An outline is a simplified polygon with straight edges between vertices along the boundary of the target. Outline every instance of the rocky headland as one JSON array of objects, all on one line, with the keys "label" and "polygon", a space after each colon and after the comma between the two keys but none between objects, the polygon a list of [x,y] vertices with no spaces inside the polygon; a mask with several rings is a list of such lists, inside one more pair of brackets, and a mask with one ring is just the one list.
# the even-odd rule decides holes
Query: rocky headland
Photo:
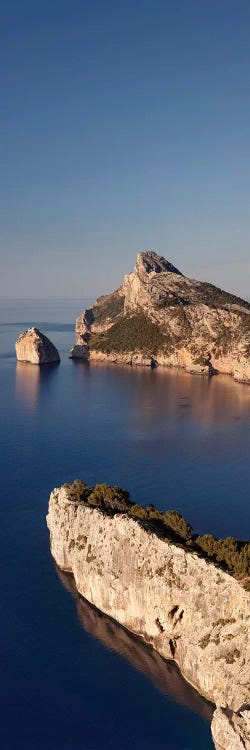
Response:
[{"label": "rocky headland", "polygon": [[91,489],[79,480],[71,485],[64,485],[51,493],[47,518],[52,555],[60,570],[73,574],[77,591],[92,604],[142,639],[166,659],[173,659],[188,682],[216,707],[212,722],[212,734],[217,750],[250,750],[250,658],[249,647],[250,595],[245,587],[249,582],[250,545],[230,539],[217,541],[212,535],[196,536],[187,522],[174,511],[162,513],[151,505],[146,509],[131,502],[127,492],[101,484]]},{"label": "rocky headland", "polygon": [[222,290],[211,284],[187,278],[167,260],[151,251],[138,253],[134,271],[125,276],[121,287],[107,295],[100,297],[92,307],[84,311],[76,320],[76,336],[75,345],[70,353],[70,357],[107,361],[133,365],[182,367],[189,372],[205,375],[210,375],[217,372],[231,374],[237,380],[244,383],[250,383],[250,303]]},{"label": "rocky headland", "polygon": [[26,362],[39,365],[60,362],[60,356],[54,344],[42,333],[36,327],[32,327],[21,333],[15,344],[17,361]]}]

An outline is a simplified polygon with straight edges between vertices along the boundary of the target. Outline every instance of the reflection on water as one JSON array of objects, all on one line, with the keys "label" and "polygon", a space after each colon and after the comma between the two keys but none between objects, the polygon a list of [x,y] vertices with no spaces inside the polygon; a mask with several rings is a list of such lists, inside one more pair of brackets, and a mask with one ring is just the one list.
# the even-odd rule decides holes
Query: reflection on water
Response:
[{"label": "reflection on water", "polygon": [[140,432],[151,431],[154,424],[161,424],[165,417],[166,426],[182,421],[189,422],[196,422],[206,429],[218,424],[231,423],[240,419],[249,420],[250,412],[250,387],[236,382],[232,377],[225,375],[220,375],[208,378],[197,375],[192,375],[177,368],[160,367],[155,369],[140,367],[129,367],[125,365],[115,365],[110,363],[74,361],[74,365],[78,384],[84,388],[87,380],[95,380],[95,375],[103,377],[103,384],[105,388],[105,379],[109,379],[114,382],[119,380],[121,388],[129,394],[130,401],[129,410],[133,428]]},{"label": "reflection on water", "polygon": [[32,411],[35,411],[39,398],[40,389],[43,385],[47,386],[47,381],[54,375],[60,363],[53,363],[41,366],[24,362],[17,362],[16,367],[16,375],[15,390],[16,400],[22,403]]},{"label": "reflection on water", "polygon": [[76,588],[73,576],[65,573],[56,568],[57,573],[63,585],[74,597],[79,621],[84,630],[97,639],[107,648],[120,654],[134,667],[152,681],[156,688],[176,702],[183,704],[207,721],[211,722],[214,708],[212,704],[205,700],[192,686],[187,683],[174,663],[163,659],[159,654],[134,635],[91,605],[88,601],[79,595]]},{"label": "reflection on water", "polygon": [[[210,378],[191,375],[177,369],[163,368],[152,369],[143,367],[134,368],[106,363],[92,363],[72,360],[69,365],[72,369],[72,378],[78,387],[76,397],[85,398],[85,386],[90,383],[93,389],[91,395],[95,400],[101,387],[103,396],[112,387],[121,389],[121,398],[129,397],[128,414],[132,429],[137,436],[147,433],[151,434],[165,422],[166,429],[178,424],[180,428],[184,424],[197,423],[204,429],[209,430],[216,424],[231,424],[239,420],[249,421],[250,411],[250,387],[233,381],[232,377],[220,375]],[[58,363],[41,366],[18,362],[16,366],[16,398],[34,411],[42,388],[47,387],[59,365]]]},{"label": "reflection on water", "polygon": [[243,418],[250,414],[250,393],[248,387],[235,383],[228,377],[224,376],[205,378],[171,370],[167,372],[159,369],[156,376],[156,385],[152,389],[152,381],[147,383],[147,387],[141,389],[141,396],[134,405],[136,417],[141,421],[143,415],[144,429],[151,424],[152,418],[155,419],[155,404],[157,408],[156,420],[164,411],[169,422],[180,421],[197,422],[205,428],[212,426],[216,423],[224,424],[235,416]]},{"label": "reflection on water", "polygon": [[27,363],[18,362],[16,366],[16,400],[23,402],[25,406],[28,406],[30,410],[34,410],[38,399],[39,390],[40,372],[40,367],[38,366]]},{"label": "reflection on water", "polygon": [[130,409],[131,429],[138,437],[147,435],[147,440],[152,443],[152,450],[157,446],[157,440],[162,441],[162,426],[165,433],[177,434],[183,438],[187,434],[195,431],[198,426],[202,435],[213,433],[215,429],[233,425],[235,421],[249,421],[250,411],[250,387],[235,383],[231,378],[224,376],[205,378],[171,370],[167,371],[159,368],[155,374],[154,370],[147,379],[142,372],[138,378],[138,387],[134,391]]}]

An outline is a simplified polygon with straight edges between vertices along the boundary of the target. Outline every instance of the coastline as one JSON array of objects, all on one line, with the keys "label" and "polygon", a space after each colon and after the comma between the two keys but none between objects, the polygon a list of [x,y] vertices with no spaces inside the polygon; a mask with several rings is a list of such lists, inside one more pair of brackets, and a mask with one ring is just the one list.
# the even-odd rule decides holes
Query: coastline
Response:
[{"label": "coastline", "polygon": [[[210,372],[204,368],[187,368],[179,363],[175,364],[167,362],[158,362],[152,365],[149,357],[145,363],[145,357],[137,358],[132,362],[133,355],[130,351],[122,356],[115,354],[107,354],[103,352],[90,351],[87,357],[74,357],[70,354],[68,355],[70,359],[76,363],[80,363],[98,366],[114,365],[127,370],[131,368],[136,370],[141,368],[145,371],[146,370],[156,371],[162,373],[166,372],[174,374],[176,373],[180,375],[194,376],[208,381],[215,378],[216,381],[221,382],[226,377],[226,381],[243,386],[249,385],[248,381],[235,378],[232,372],[225,370]],[[247,389],[243,389],[247,392]]]}]

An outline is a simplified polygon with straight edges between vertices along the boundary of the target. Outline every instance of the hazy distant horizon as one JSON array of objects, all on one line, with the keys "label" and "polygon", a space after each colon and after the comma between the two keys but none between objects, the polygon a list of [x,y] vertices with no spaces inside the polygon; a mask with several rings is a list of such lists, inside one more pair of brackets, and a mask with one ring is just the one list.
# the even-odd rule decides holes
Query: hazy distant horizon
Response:
[{"label": "hazy distant horizon", "polygon": [[[97,291],[80,294],[60,295],[53,294],[49,295],[41,295],[37,294],[31,296],[27,294],[25,295],[13,295],[0,294],[0,299],[17,300],[29,300],[33,301],[40,300],[77,300],[81,301],[93,299],[93,301],[98,297],[107,294],[122,285],[124,275],[117,280],[117,283],[112,286],[108,285],[108,281],[104,280],[103,283],[103,287]],[[204,272],[208,269],[203,268],[203,277],[199,274],[190,274],[189,277],[200,281],[209,282],[239,297],[248,301],[250,300],[250,285],[248,281],[250,278],[250,261],[245,263],[247,267],[245,279],[247,284],[245,295],[239,291],[240,283],[231,284],[230,286],[223,282],[223,267],[217,268],[217,274],[215,269],[213,276],[212,275]],[[124,273],[130,273],[134,268],[130,268]],[[236,269],[239,269],[240,260]],[[170,262],[174,263],[173,257]],[[229,264],[225,264],[226,269]],[[236,280],[237,282],[237,275],[235,272]],[[184,273],[182,267],[180,270]],[[228,276],[225,272],[225,278]],[[189,274],[183,274],[187,276]]]},{"label": "hazy distant horizon", "polygon": [[96,297],[119,286],[124,275],[133,269],[137,251],[152,248],[167,258],[187,276],[211,282],[244,298],[249,297],[250,259],[249,255],[250,235],[250,147],[249,46],[250,4],[229,0],[179,3],[172,0],[117,1],[87,0],[56,0],[35,4],[28,0],[11,0],[11,7],[4,1],[1,16],[1,65],[3,82],[1,182],[0,294],[15,297],[79,298],[84,295]]}]

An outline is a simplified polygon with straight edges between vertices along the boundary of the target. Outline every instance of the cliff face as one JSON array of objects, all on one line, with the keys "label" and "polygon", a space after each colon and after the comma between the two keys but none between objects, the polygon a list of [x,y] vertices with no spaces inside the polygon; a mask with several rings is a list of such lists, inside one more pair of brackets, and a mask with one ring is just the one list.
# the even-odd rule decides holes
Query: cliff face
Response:
[{"label": "cliff face", "polygon": [[125,277],[123,284],[119,289],[106,296],[99,298],[93,306],[81,314],[76,321],[76,343],[70,356],[94,359],[103,359],[131,364],[153,364],[183,367],[189,371],[211,374],[215,371],[232,374],[239,381],[250,383],[250,304],[210,284],[187,278],[169,262],[155,253],[150,251],[138,254],[134,271]]},{"label": "cliff face", "polygon": [[[250,713],[242,710],[250,703],[249,667],[250,659],[249,648],[250,596],[235,579],[202,558],[167,540],[163,540],[124,514],[111,516],[81,503],[71,501],[66,490],[62,488],[54,490],[51,494],[47,519],[53,558],[61,569],[73,573],[77,589],[89,602],[153,646],[163,657],[175,660],[185,678],[206,698],[215,703],[220,710],[215,716],[214,735],[218,750],[229,750],[229,745],[223,745],[220,738],[227,735],[221,724],[230,725],[231,736],[235,735],[235,743],[239,741],[243,744],[230,744],[230,748],[250,748],[247,719]],[[232,716],[238,731],[233,728]]]},{"label": "cliff face", "polygon": [[173,660],[165,660],[153,649],[147,647],[144,642],[112,619],[106,616],[90,604],[83,597],[78,594],[73,577],[57,569],[58,576],[62,584],[71,594],[75,601],[79,621],[83,629],[97,639],[107,648],[120,654],[136,669],[146,675],[160,692],[171,697],[174,701],[185,705],[192,711],[200,715],[206,722],[211,723],[214,709],[213,705],[205,700],[183,677]]}]

